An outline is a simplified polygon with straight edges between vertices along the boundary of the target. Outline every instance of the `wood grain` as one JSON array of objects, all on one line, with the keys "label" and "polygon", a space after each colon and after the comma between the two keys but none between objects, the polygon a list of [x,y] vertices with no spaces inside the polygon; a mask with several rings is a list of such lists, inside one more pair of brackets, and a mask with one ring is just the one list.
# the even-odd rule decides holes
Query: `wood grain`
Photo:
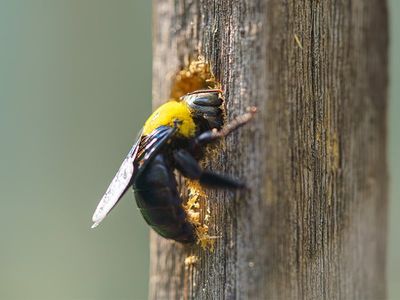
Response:
[{"label": "wood grain", "polygon": [[[151,234],[150,299],[386,299],[385,283],[387,207],[386,124],[387,90],[387,55],[388,37],[386,1],[380,0],[285,0],[154,0],[153,99],[156,107],[168,98],[173,74],[185,65],[191,57],[202,55],[209,61],[225,92],[228,119],[242,112],[250,105],[257,105],[260,112],[253,123],[227,139],[225,148],[206,165],[210,168],[246,179],[250,187],[248,192],[210,191],[208,202],[211,209],[211,233],[219,235],[214,252],[205,251],[196,246],[186,247]],[[185,257],[194,254],[200,258],[196,264],[184,266]]]}]

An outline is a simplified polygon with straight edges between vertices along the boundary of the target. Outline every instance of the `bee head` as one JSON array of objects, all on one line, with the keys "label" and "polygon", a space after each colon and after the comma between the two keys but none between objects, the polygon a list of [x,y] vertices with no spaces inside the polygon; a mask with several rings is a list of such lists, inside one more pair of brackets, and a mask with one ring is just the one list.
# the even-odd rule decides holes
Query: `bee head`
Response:
[{"label": "bee head", "polygon": [[181,97],[181,100],[185,102],[188,106],[192,112],[194,120],[200,127],[201,131],[209,130],[214,128],[219,129],[223,126],[224,116],[221,107],[223,100],[220,95],[222,91],[220,90],[199,90]]}]

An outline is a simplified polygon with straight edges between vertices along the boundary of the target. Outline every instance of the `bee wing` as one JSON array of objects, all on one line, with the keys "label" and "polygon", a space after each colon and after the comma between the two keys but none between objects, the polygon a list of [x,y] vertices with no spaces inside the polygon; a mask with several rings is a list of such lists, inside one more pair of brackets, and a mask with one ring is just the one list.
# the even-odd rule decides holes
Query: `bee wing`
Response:
[{"label": "bee wing", "polygon": [[132,148],[122,163],[117,173],[113,179],[107,190],[100,201],[93,215],[92,220],[94,223],[91,228],[97,227],[100,223],[107,215],[122,197],[128,188],[130,184],[132,178],[134,174],[134,161],[139,148],[141,138],[140,136],[136,143]]},{"label": "bee wing", "polygon": [[177,129],[167,126],[160,126],[148,135],[144,136],[140,135],[139,139],[128,154],[98,205],[92,218],[93,223],[92,228],[97,227],[119,201],[131,184],[133,180],[144,168],[151,159],[155,156],[176,130]]},{"label": "bee wing", "polygon": [[160,126],[154,130],[148,135],[143,137],[138,147],[138,150],[135,159],[135,166],[137,166],[136,175],[140,173],[151,160],[160,150],[165,143],[169,141],[170,137],[175,133],[177,129],[172,127],[166,126]]}]

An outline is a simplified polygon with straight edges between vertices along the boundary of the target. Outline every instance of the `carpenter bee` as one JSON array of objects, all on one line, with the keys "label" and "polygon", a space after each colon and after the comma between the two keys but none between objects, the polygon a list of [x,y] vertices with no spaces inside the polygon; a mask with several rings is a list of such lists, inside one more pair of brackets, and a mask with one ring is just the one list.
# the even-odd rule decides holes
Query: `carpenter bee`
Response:
[{"label": "carpenter bee", "polygon": [[133,187],[137,205],[146,222],[161,236],[183,243],[194,243],[197,239],[195,227],[189,220],[178,191],[174,170],[178,170],[184,177],[197,181],[203,186],[233,189],[244,188],[244,183],[225,176],[201,169],[198,162],[204,154],[204,149],[206,145],[223,137],[250,121],[256,110],[254,107],[225,126],[222,107],[223,102],[221,90],[199,90],[181,97],[179,101],[171,100],[158,108],[146,122],[137,141],[128,154],[97,207],[92,218],[94,223],[92,228],[97,227],[122,197],[129,187]]}]

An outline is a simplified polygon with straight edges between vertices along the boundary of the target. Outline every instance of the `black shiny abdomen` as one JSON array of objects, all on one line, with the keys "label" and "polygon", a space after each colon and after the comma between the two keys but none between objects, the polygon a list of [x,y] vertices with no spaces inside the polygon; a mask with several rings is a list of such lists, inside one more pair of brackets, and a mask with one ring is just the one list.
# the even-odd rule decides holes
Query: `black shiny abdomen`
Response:
[{"label": "black shiny abdomen", "polygon": [[191,243],[196,241],[196,236],[194,226],[187,220],[187,216],[177,189],[177,183],[173,172],[174,168],[169,161],[165,154],[158,154],[137,177],[134,182],[133,187],[137,204],[145,220],[157,233],[166,238],[173,239],[180,242],[187,243]]}]

